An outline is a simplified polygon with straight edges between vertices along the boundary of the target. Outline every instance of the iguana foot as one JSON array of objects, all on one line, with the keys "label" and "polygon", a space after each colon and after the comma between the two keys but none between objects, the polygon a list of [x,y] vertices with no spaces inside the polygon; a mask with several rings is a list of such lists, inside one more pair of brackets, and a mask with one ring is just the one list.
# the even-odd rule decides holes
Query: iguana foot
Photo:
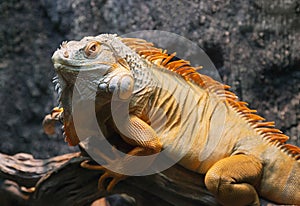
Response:
[{"label": "iguana foot", "polygon": [[[128,176],[111,171],[104,166],[100,165],[92,165],[87,162],[89,161],[85,161],[81,163],[81,167],[93,170],[99,170],[104,171],[104,172],[103,176],[102,174],[98,181],[98,189],[101,190],[105,190],[109,192],[111,192],[115,185],[120,181],[126,178]],[[106,190],[104,184],[106,179],[109,179],[107,178],[112,178],[112,180],[111,180],[106,188]]]},{"label": "iguana foot", "polygon": [[59,121],[61,121],[62,118],[63,108],[56,107],[52,109],[51,113],[45,116],[42,124],[43,126],[44,132],[48,135],[53,135],[55,132],[55,123]]},{"label": "iguana foot", "polygon": [[205,184],[208,190],[215,195],[222,205],[234,205],[240,205],[259,206],[260,204],[258,195],[255,189],[255,185],[257,185],[261,179],[262,169],[263,168],[261,162],[256,157],[240,154],[227,157],[217,162],[210,168],[206,174],[205,179]]},{"label": "iguana foot", "polygon": [[[88,160],[84,161],[81,163],[81,167],[92,170],[99,170],[104,171],[103,176],[102,174],[98,181],[98,189],[101,190],[105,190],[109,192],[111,192],[114,187],[119,181],[123,180],[128,176],[121,174],[117,173],[110,170],[107,168],[111,168],[108,166],[111,165],[119,164],[121,160],[120,161],[120,156],[116,153],[116,149],[117,148],[113,147],[113,151],[115,155],[117,158],[114,160],[113,160],[109,158],[104,154],[102,152],[98,151],[97,154],[101,157],[107,162],[107,166],[99,165],[94,165],[87,163],[90,161]],[[109,183],[105,189],[105,182],[108,178],[112,178],[112,179]]]}]

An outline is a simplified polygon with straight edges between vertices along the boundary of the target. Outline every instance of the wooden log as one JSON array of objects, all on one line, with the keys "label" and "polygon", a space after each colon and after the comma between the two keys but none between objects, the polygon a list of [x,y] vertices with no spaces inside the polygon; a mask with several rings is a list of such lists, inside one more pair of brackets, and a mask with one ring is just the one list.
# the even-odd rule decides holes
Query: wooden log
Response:
[{"label": "wooden log", "polygon": [[24,153],[20,153],[12,156],[0,153],[0,177],[8,179],[17,182],[21,185],[27,187],[34,187],[38,180],[46,174],[51,171],[57,168],[64,164],[72,158],[80,156],[80,153],[74,153],[58,156],[43,160],[39,159],[35,159],[32,155]]},{"label": "wooden log", "polygon": [[[80,163],[85,160],[91,160],[86,156],[82,156],[78,153],[67,154],[43,160],[38,159],[34,159],[31,155],[22,153],[12,156],[0,154],[0,178],[10,180],[2,181],[0,192],[0,199],[1,205],[10,205],[19,206],[25,206],[29,205],[38,206],[51,206],[70,205],[74,206],[97,205],[102,205],[105,203],[100,198],[105,197],[109,201],[111,206],[118,205],[167,206],[184,205],[188,206],[201,205],[213,206],[218,204],[216,200],[205,188],[203,182],[203,176],[189,171],[178,165],[176,165],[162,172],[153,175],[136,177],[130,177],[123,181],[117,184],[112,193],[97,190],[97,185],[98,179],[101,175],[101,171],[90,170],[80,167]],[[123,194],[121,195],[112,195],[114,194]],[[263,203],[269,203],[264,201]]]}]

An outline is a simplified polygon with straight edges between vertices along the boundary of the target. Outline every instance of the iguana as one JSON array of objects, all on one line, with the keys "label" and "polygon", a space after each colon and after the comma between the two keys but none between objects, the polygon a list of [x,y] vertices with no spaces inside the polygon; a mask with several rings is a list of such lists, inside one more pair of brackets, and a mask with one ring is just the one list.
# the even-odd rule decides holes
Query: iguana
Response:
[{"label": "iguana", "polygon": [[[237,96],[228,90],[230,87],[200,73],[187,61],[176,57],[176,53],[168,54],[166,50],[156,48],[153,44],[142,39],[132,38],[122,38],[113,34],[100,34],[102,35],[85,37],[79,41],[63,42],[61,46],[53,55],[52,60],[58,76],[56,80],[60,95],[60,101],[62,108],[55,108],[48,119],[62,117],[64,125],[66,140],[70,145],[77,145],[80,141],[75,129],[72,113],[71,102],[74,83],[79,72],[85,71],[87,75],[83,78],[87,85],[97,86],[97,94],[102,94],[104,98],[95,104],[110,103],[109,94],[115,93],[118,99],[128,101],[129,116],[124,121],[120,129],[115,125],[110,128],[118,133],[126,143],[133,147],[123,161],[125,165],[130,155],[141,156],[156,154],[167,148],[170,153],[183,155],[178,163],[189,170],[205,175],[205,184],[208,190],[213,193],[222,205],[260,205],[259,195],[280,204],[293,204],[300,205],[300,148],[285,143],[288,137],[274,127],[274,122],[267,122],[253,110],[249,109],[246,103],[238,100]],[[85,162],[84,167],[92,169],[99,169],[105,172],[99,180],[100,185],[109,177],[114,177],[107,189],[111,190],[118,181],[124,179],[125,175],[113,172],[100,165],[90,165]],[[105,113],[101,105],[96,111]],[[87,87],[85,96],[90,92]]]}]

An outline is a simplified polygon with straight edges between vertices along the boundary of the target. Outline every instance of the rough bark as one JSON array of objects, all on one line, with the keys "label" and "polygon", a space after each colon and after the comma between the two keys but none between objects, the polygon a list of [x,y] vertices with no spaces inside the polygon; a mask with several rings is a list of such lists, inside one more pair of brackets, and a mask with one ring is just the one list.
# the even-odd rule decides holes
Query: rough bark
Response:
[{"label": "rough bark", "polygon": [[[158,173],[153,175],[137,177],[130,177],[118,184],[114,189],[112,193],[102,192],[97,189],[97,181],[101,174],[101,171],[94,171],[85,169],[79,166],[81,162],[90,158],[79,154],[81,153],[73,153],[42,160],[43,159],[34,159],[31,155],[22,153],[11,156],[0,153],[0,175],[1,179],[0,200],[2,206],[26,206],[30,205],[37,206],[61,206],[67,205],[80,206],[90,205],[104,196],[109,201],[111,206],[124,205],[152,206],[150,205],[163,206],[182,205],[189,206],[202,205],[213,206],[218,205],[215,199],[205,188],[203,182],[203,176],[189,171],[178,165],[175,165],[162,173]],[[268,203],[262,199],[264,205]],[[123,194],[121,195],[112,195],[114,194]],[[133,202],[132,196],[135,200]]]},{"label": "rough bark", "polygon": [[[6,181],[3,185],[8,185],[16,187],[14,191],[6,189],[3,190],[12,194],[10,197],[5,196],[1,196],[0,202],[9,201],[5,198],[23,199],[24,201],[20,201],[21,205],[76,205],[80,206],[85,205],[89,205],[94,201],[104,196],[108,196],[107,192],[99,192],[97,189],[97,181],[102,171],[94,171],[85,169],[80,167],[80,163],[90,158],[81,156],[77,153],[68,154],[44,160],[40,160],[34,159],[31,155],[22,153],[12,156],[0,154],[0,163],[1,177],[10,180],[10,182]],[[210,193],[205,190],[203,186],[203,176],[192,173],[179,166],[175,166],[163,173],[142,177],[131,177],[116,186],[112,194],[117,194],[126,193],[135,198],[139,205],[160,205],[164,206],[177,205],[218,205]],[[35,191],[30,191],[33,186]]]}]

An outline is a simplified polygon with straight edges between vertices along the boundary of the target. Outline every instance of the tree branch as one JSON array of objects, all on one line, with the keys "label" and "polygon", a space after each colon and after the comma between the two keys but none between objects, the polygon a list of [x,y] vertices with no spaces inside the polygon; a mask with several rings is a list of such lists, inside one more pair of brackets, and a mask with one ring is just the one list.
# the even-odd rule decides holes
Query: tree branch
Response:
[{"label": "tree branch", "polygon": [[[0,202],[6,205],[15,205],[24,206],[31,205],[35,206],[44,205],[53,205],[57,206],[62,205],[70,205],[79,206],[90,205],[95,201],[102,197],[108,197],[113,203],[117,199],[122,199],[127,205],[140,205],[144,206],[157,205],[161,206],[184,205],[188,206],[201,205],[213,206],[218,205],[215,199],[205,188],[203,182],[203,176],[187,170],[179,165],[175,165],[164,172],[153,175],[136,177],[130,177],[123,181],[117,184],[112,193],[100,192],[97,188],[98,179],[101,175],[101,171],[96,171],[85,169],[80,167],[80,163],[85,160],[90,160],[90,158],[76,153],[67,154],[43,160],[34,158],[28,154],[21,153],[11,156],[0,153],[0,178],[9,180],[1,181]],[[122,194],[125,193],[135,199],[136,203],[129,197],[125,195],[111,196],[107,196],[114,194]]]}]

